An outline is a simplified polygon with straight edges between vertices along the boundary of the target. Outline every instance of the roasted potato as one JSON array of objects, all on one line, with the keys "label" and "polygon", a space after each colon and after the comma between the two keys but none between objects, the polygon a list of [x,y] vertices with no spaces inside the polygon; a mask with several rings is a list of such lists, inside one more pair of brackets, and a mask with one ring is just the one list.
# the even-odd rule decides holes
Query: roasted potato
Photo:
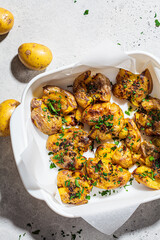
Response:
[{"label": "roasted potato", "polygon": [[13,14],[9,11],[3,8],[0,8],[0,35],[3,35],[7,33],[12,29],[14,22],[14,18]]},{"label": "roasted potato", "polygon": [[137,168],[136,168],[133,173],[132,173],[135,179],[138,183],[141,183],[148,187],[154,189],[158,189],[156,190],[160,189],[160,179],[156,177],[156,173],[152,168],[145,166],[141,166]]},{"label": "roasted potato", "polygon": [[144,161],[147,166],[155,169],[158,167],[156,166],[159,161],[158,168],[160,167],[160,149],[158,148],[153,144],[146,141],[143,141],[141,144],[142,156],[143,154]]},{"label": "roasted potato", "polygon": [[98,147],[95,154],[95,157],[101,159],[106,159],[110,161],[114,164],[117,164],[124,168],[128,168],[132,166],[134,163],[138,161],[141,156],[142,155],[135,154],[128,148],[123,144],[119,147],[118,148],[116,144],[109,143],[105,143],[99,146]]},{"label": "roasted potato", "polygon": [[76,78],[73,85],[73,91],[76,99],[79,105],[83,108],[85,108],[92,103],[94,103],[98,101],[106,102],[110,101],[111,95],[111,87],[109,79],[107,77],[100,73],[98,73],[94,76],[91,77],[91,71],[86,71]]},{"label": "roasted potato", "polygon": [[28,68],[34,70],[43,70],[51,63],[52,59],[52,54],[51,50],[47,47],[43,45],[35,43],[23,43],[18,49],[18,56],[21,62]]},{"label": "roasted potato", "polygon": [[47,104],[51,103],[57,112],[59,112],[59,114],[66,115],[72,112],[76,109],[77,109],[77,104],[74,96],[69,92],[58,87],[48,85],[44,87],[43,86],[43,91],[44,95],[42,98],[46,104]]},{"label": "roasted potato", "polygon": [[95,155],[96,158],[102,159],[106,159],[112,161],[112,158],[115,152],[115,151],[117,148],[116,144],[109,143],[106,143],[99,145],[97,148]]},{"label": "roasted potato", "polygon": [[127,118],[126,121],[127,119],[128,123],[126,123],[126,127],[128,130],[128,134],[125,140],[125,142],[128,148],[132,151],[138,152],[139,149],[141,144],[141,135],[135,123],[132,119]]},{"label": "roasted potato", "polygon": [[96,158],[89,158],[87,162],[86,167],[87,175],[93,180],[91,180],[94,186],[99,188],[106,189],[114,189],[125,185],[129,180],[131,176],[131,174],[128,170],[124,169],[119,165],[113,165],[110,160],[103,158],[100,159]]},{"label": "roasted potato", "polygon": [[46,145],[47,150],[52,152],[51,161],[52,161],[58,166],[62,168],[73,170],[77,170],[82,169],[86,161],[86,158],[81,155],[88,150],[90,145],[91,145],[91,141],[88,137],[88,133],[87,133],[81,129],[75,128],[68,128],[70,129],[65,129],[60,133],[59,133],[49,136]]},{"label": "roasted potato", "polygon": [[74,126],[78,125],[80,128],[80,126],[83,127],[82,118],[82,109],[78,107],[76,110],[75,110],[70,114],[64,116],[65,125],[68,126]]},{"label": "roasted potato", "polygon": [[117,136],[121,130],[123,126],[124,121],[124,117],[123,113],[121,109],[117,104],[108,102],[107,103],[95,104],[92,106],[88,106],[83,112],[82,116],[82,120],[83,122],[88,124],[88,125],[92,126],[90,133],[90,137],[93,139],[103,140],[107,140]]},{"label": "roasted potato", "polygon": [[10,126],[10,120],[11,116],[15,109],[20,103],[16,100],[12,99],[9,99],[5,101],[0,104],[0,136],[9,136],[10,134],[10,129],[9,124]]},{"label": "roasted potato", "polygon": [[141,102],[141,107],[138,112],[135,113],[135,118],[137,125],[140,129],[145,130],[145,133],[150,136],[154,136],[155,135],[159,136],[160,134],[160,100],[156,98],[149,97],[145,99],[144,99],[142,103]]},{"label": "roasted potato", "polygon": [[116,78],[117,83],[115,85],[114,84],[112,90],[115,97],[122,99],[126,99],[130,101],[133,105],[138,106],[139,106],[143,99],[145,99],[146,96],[151,93],[153,87],[152,78],[148,69],[147,69],[140,74],[133,74],[133,73],[123,69],[120,69],[118,74]]},{"label": "roasted potato", "polygon": [[[46,86],[44,87],[43,88],[43,94],[42,98],[38,99],[39,98],[33,98],[31,102],[31,118],[33,122],[38,129],[45,134],[50,135],[59,132],[63,124],[67,123],[65,124],[68,126],[73,124],[70,120],[69,124],[65,118],[68,114],[76,112],[76,117],[78,118],[79,111],[77,114],[77,104],[75,99],[73,95],[69,92],[62,89],[58,87],[50,86]],[[79,122],[74,121],[74,125]]]},{"label": "roasted potato", "polygon": [[57,179],[57,185],[58,189],[61,199],[62,202],[66,204],[72,204],[79,205],[87,203],[88,201],[86,198],[87,194],[89,194],[92,189],[93,185],[92,187],[90,180],[82,173],[83,172],[77,171],[62,170],[58,172]]},{"label": "roasted potato", "polygon": [[114,153],[112,158],[112,162],[113,164],[117,164],[123,167],[124,168],[128,168],[132,166],[135,162],[133,160],[132,154],[131,150],[124,145],[122,145],[116,149]]},{"label": "roasted potato", "polygon": [[32,121],[37,128],[42,132],[45,134],[50,135],[59,132],[62,126],[62,118],[59,116],[51,114],[51,113],[48,108],[46,104],[43,103],[41,99],[38,99],[34,98],[33,100],[32,98],[31,106],[32,110],[31,111],[31,117]]}]

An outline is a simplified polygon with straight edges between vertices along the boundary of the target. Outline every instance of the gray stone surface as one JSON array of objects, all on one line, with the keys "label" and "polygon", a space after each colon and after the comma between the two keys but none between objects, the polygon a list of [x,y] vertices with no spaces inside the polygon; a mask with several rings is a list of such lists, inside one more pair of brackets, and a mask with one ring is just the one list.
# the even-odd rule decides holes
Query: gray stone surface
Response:
[{"label": "gray stone surface", "polygon": [[[53,61],[47,70],[54,69],[71,63],[79,60],[84,53],[107,38],[110,38],[115,44],[120,43],[120,47],[124,50],[146,50],[160,57],[160,27],[156,29],[154,16],[157,12],[157,17],[160,21],[160,1],[134,0],[130,1],[126,0],[77,0],[76,4],[73,0],[4,0],[0,0],[0,6],[8,9],[15,15],[15,25],[11,32],[5,36],[0,36],[0,102],[6,99],[11,98],[20,99],[25,86],[33,77],[39,73],[28,70],[20,63],[17,57],[17,50],[20,45],[25,42],[37,42],[47,45],[53,52]],[[48,240],[74,239],[74,234],[76,233],[76,239],[93,240],[109,240],[118,238],[125,240],[138,240],[136,239],[156,240],[160,239],[160,200],[144,204],[140,206],[130,219],[118,230],[111,236],[104,235],[93,228],[82,219],[72,219],[64,218],[56,214],[49,209],[44,202],[32,198],[25,190],[20,178],[15,164],[11,146],[10,137],[0,139],[0,240],[37,239],[37,240],[44,239]],[[89,8],[89,15],[85,16],[82,13]],[[37,236],[31,233],[36,230],[41,230]],[[80,235],[76,232],[82,229]],[[64,231],[65,238],[63,235],[61,231]],[[26,225],[30,223],[32,227]]]}]

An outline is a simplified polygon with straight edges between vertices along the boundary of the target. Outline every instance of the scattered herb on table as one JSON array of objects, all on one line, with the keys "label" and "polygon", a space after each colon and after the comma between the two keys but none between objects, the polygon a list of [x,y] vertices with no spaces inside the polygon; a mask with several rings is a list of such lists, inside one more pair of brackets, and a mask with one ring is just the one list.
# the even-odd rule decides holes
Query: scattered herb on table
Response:
[{"label": "scattered herb on table", "polygon": [[89,14],[89,10],[84,10],[86,11],[82,14],[87,15]]}]

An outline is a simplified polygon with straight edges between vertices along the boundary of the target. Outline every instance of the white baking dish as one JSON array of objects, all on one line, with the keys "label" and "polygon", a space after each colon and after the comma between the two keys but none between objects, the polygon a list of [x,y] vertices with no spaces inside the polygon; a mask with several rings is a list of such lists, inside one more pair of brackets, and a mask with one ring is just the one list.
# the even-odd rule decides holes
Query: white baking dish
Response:
[{"label": "white baking dish", "polygon": [[[46,72],[35,77],[27,86],[23,94],[21,103],[13,113],[10,124],[12,145],[15,159],[20,176],[27,191],[34,197],[45,201],[52,210],[61,215],[67,217],[77,217],[81,216],[80,212],[92,212],[94,207],[94,213],[97,214],[100,212],[114,209],[118,209],[123,207],[128,208],[135,204],[139,204],[156,199],[160,198],[160,190],[156,191],[146,188],[142,185],[138,185],[135,181],[132,186],[127,189],[130,191],[122,193],[122,190],[120,193],[107,197],[101,197],[96,200],[90,201],[87,205],[72,207],[70,207],[60,204],[51,193],[44,190],[43,183],[41,189],[41,183],[37,183],[35,178],[32,173],[34,172],[30,164],[30,170],[26,170],[26,166],[23,162],[26,157],[27,152],[23,153],[29,145],[33,144],[34,146],[31,151],[26,150],[30,152],[29,158],[33,158],[33,169],[34,167],[34,159],[37,158],[38,153],[39,157],[46,158],[46,166],[50,172],[51,170],[56,180],[57,170],[53,170],[49,169],[49,165],[47,152],[45,148],[45,144],[47,137],[40,133],[30,122],[30,102],[33,97],[42,95],[42,86],[49,84],[57,85],[68,90],[67,85],[72,84],[74,79],[82,72],[88,69],[91,69],[93,73],[100,72],[105,73],[113,82],[118,71],[118,68],[113,71],[112,67],[104,67],[99,66],[94,68],[86,65],[75,64],[61,68],[57,70]],[[155,72],[155,69],[160,69],[160,60],[148,53],[135,51],[133,52],[129,52],[126,54],[137,60],[136,61],[136,70],[139,72],[143,71],[145,67],[149,66],[154,82],[154,87],[152,95],[160,97],[159,88],[159,80]],[[51,182],[50,185],[55,185],[53,189],[55,193],[56,182]],[[127,109],[128,105],[123,103],[123,107]],[[61,73],[61,77],[59,77],[59,73]],[[46,177],[42,175],[42,179]],[[41,167],[41,161],[39,163]],[[153,69],[153,64],[155,68]]]}]

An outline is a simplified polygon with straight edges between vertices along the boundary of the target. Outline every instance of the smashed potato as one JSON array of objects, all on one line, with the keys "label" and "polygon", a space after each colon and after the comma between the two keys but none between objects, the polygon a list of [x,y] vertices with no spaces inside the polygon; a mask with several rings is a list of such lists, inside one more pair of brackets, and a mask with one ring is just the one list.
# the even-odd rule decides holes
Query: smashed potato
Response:
[{"label": "smashed potato", "polygon": [[132,166],[134,163],[132,156],[132,154],[129,148],[128,148],[124,145],[120,145],[122,146],[118,147],[114,153],[113,158],[112,156],[112,160],[113,164],[118,164],[124,168],[128,168]]},{"label": "smashed potato", "polygon": [[103,159],[103,158],[108,160],[112,160],[113,155],[115,151],[117,148],[118,147],[114,144],[110,143],[103,143],[105,144],[101,144],[99,147],[98,145],[95,155],[96,158]]},{"label": "smashed potato", "polygon": [[120,69],[118,74],[116,78],[117,82],[113,87],[112,90],[115,97],[122,99],[126,99],[130,101],[133,105],[138,106],[139,106],[142,101],[147,95],[151,93],[153,87],[152,78],[148,69],[147,69],[140,74],[133,74],[133,73],[123,69]]},{"label": "smashed potato", "polygon": [[107,77],[100,73],[98,73],[95,75],[91,77],[91,71],[86,71],[76,78],[73,85],[73,91],[76,99],[79,105],[83,108],[85,108],[92,103],[94,103],[98,101],[106,102],[110,101],[111,95],[111,87],[109,79]]},{"label": "smashed potato", "polygon": [[160,179],[156,177],[156,173],[152,168],[145,166],[141,166],[137,168],[136,168],[133,173],[132,173],[135,179],[138,183],[141,183],[146,186],[153,189],[158,189],[156,190],[160,189]]},{"label": "smashed potato", "polygon": [[83,127],[82,118],[82,109],[78,107],[75,111],[74,109],[74,112],[70,114],[64,116],[64,121],[66,126],[75,126],[77,125]]},{"label": "smashed potato", "polygon": [[160,168],[160,149],[158,148],[153,144],[146,141],[143,141],[141,144],[141,148],[143,157],[144,159],[144,163],[149,167],[154,168],[152,169]]},{"label": "smashed potato", "polygon": [[128,148],[132,151],[138,152],[139,149],[141,144],[141,135],[135,123],[132,119],[127,118],[126,121],[127,119],[126,127],[128,131],[128,134],[125,140],[125,142]]},{"label": "smashed potato", "polygon": [[58,172],[57,179],[57,185],[58,189],[61,199],[62,202],[68,204],[72,204],[79,205],[87,203],[88,201],[86,197],[90,192],[91,191],[93,186],[91,184],[90,180],[85,176],[84,176],[82,172],[78,171],[76,171],[62,170]]},{"label": "smashed potato", "polygon": [[99,104],[95,104],[92,106],[88,106],[83,112],[82,116],[82,120],[83,122],[88,124],[88,125],[92,126],[90,133],[90,138],[98,140],[96,141],[103,140],[107,140],[118,135],[121,130],[123,126],[124,121],[124,117],[123,113],[121,109],[117,104],[108,102],[106,103]]},{"label": "smashed potato", "polygon": [[[77,104],[74,96],[69,92],[58,87],[48,85],[44,87],[43,88],[44,96],[42,97],[47,105],[51,103],[56,111],[60,113],[58,114],[66,115],[73,111],[73,110],[77,109]],[[52,108],[50,109],[53,111],[54,111]]]},{"label": "smashed potato", "polygon": [[[62,89],[58,87],[50,86],[45,86],[44,88],[43,86],[43,91],[44,95],[39,99],[37,98],[33,98],[31,102],[31,117],[32,121],[39,130],[45,134],[50,135],[59,132],[63,124],[67,123],[66,125],[72,124],[71,118],[70,120],[69,118],[69,123],[66,122],[68,121],[64,118],[69,114],[76,111],[77,107],[77,104],[75,99],[73,95],[69,92]],[[75,120],[73,125],[77,125],[76,124]]]},{"label": "smashed potato", "polygon": [[139,109],[139,111],[135,113],[135,118],[137,125],[141,130],[145,130],[146,135],[152,136],[153,135],[159,136],[160,134],[160,100],[156,98],[149,97],[145,99],[144,99],[142,103],[141,104],[141,109]]},{"label": "smashed potato", "polygon": [[86,167],[87,174],[91,179],[92,177],[93,185],[96,187],[104,189],[114,189],[125,185],[129,180],[131,176],[131,174],[128,170],[124,169],[119,165],[113,165],[110,160],[103,158],[100,159],[96,158],[89,158],[87,162]]},{"label": "smashed potato", "polygon": [[48,106],[44,104],[41,99],[38,99],[34,98],[33,100],[32,98],[31,106],[32,110],[31,113],[31,117],[32,121],[37,128],[42,132],[45,134],[50,135],[59,132],[62,126],[62,119],[60,116],[56,116],[52,114],[51,113],[47,107]]},{"label": "smashed potato", "polygon": [[60,133],[59,133],[49,136],[46,145],[47,150],[51,152],[52,156],[51,157],[51,161],[61,168],[63,168],[73,170],[78,169],[76,170],[82,169],[86,161],[86,159],[82,154],[88,150],[90,145],[91,145],[91,141],[88,136],[88,133],[87,133],[81,129],[75,128],[68,128],[70,129],[65,129]]}]

